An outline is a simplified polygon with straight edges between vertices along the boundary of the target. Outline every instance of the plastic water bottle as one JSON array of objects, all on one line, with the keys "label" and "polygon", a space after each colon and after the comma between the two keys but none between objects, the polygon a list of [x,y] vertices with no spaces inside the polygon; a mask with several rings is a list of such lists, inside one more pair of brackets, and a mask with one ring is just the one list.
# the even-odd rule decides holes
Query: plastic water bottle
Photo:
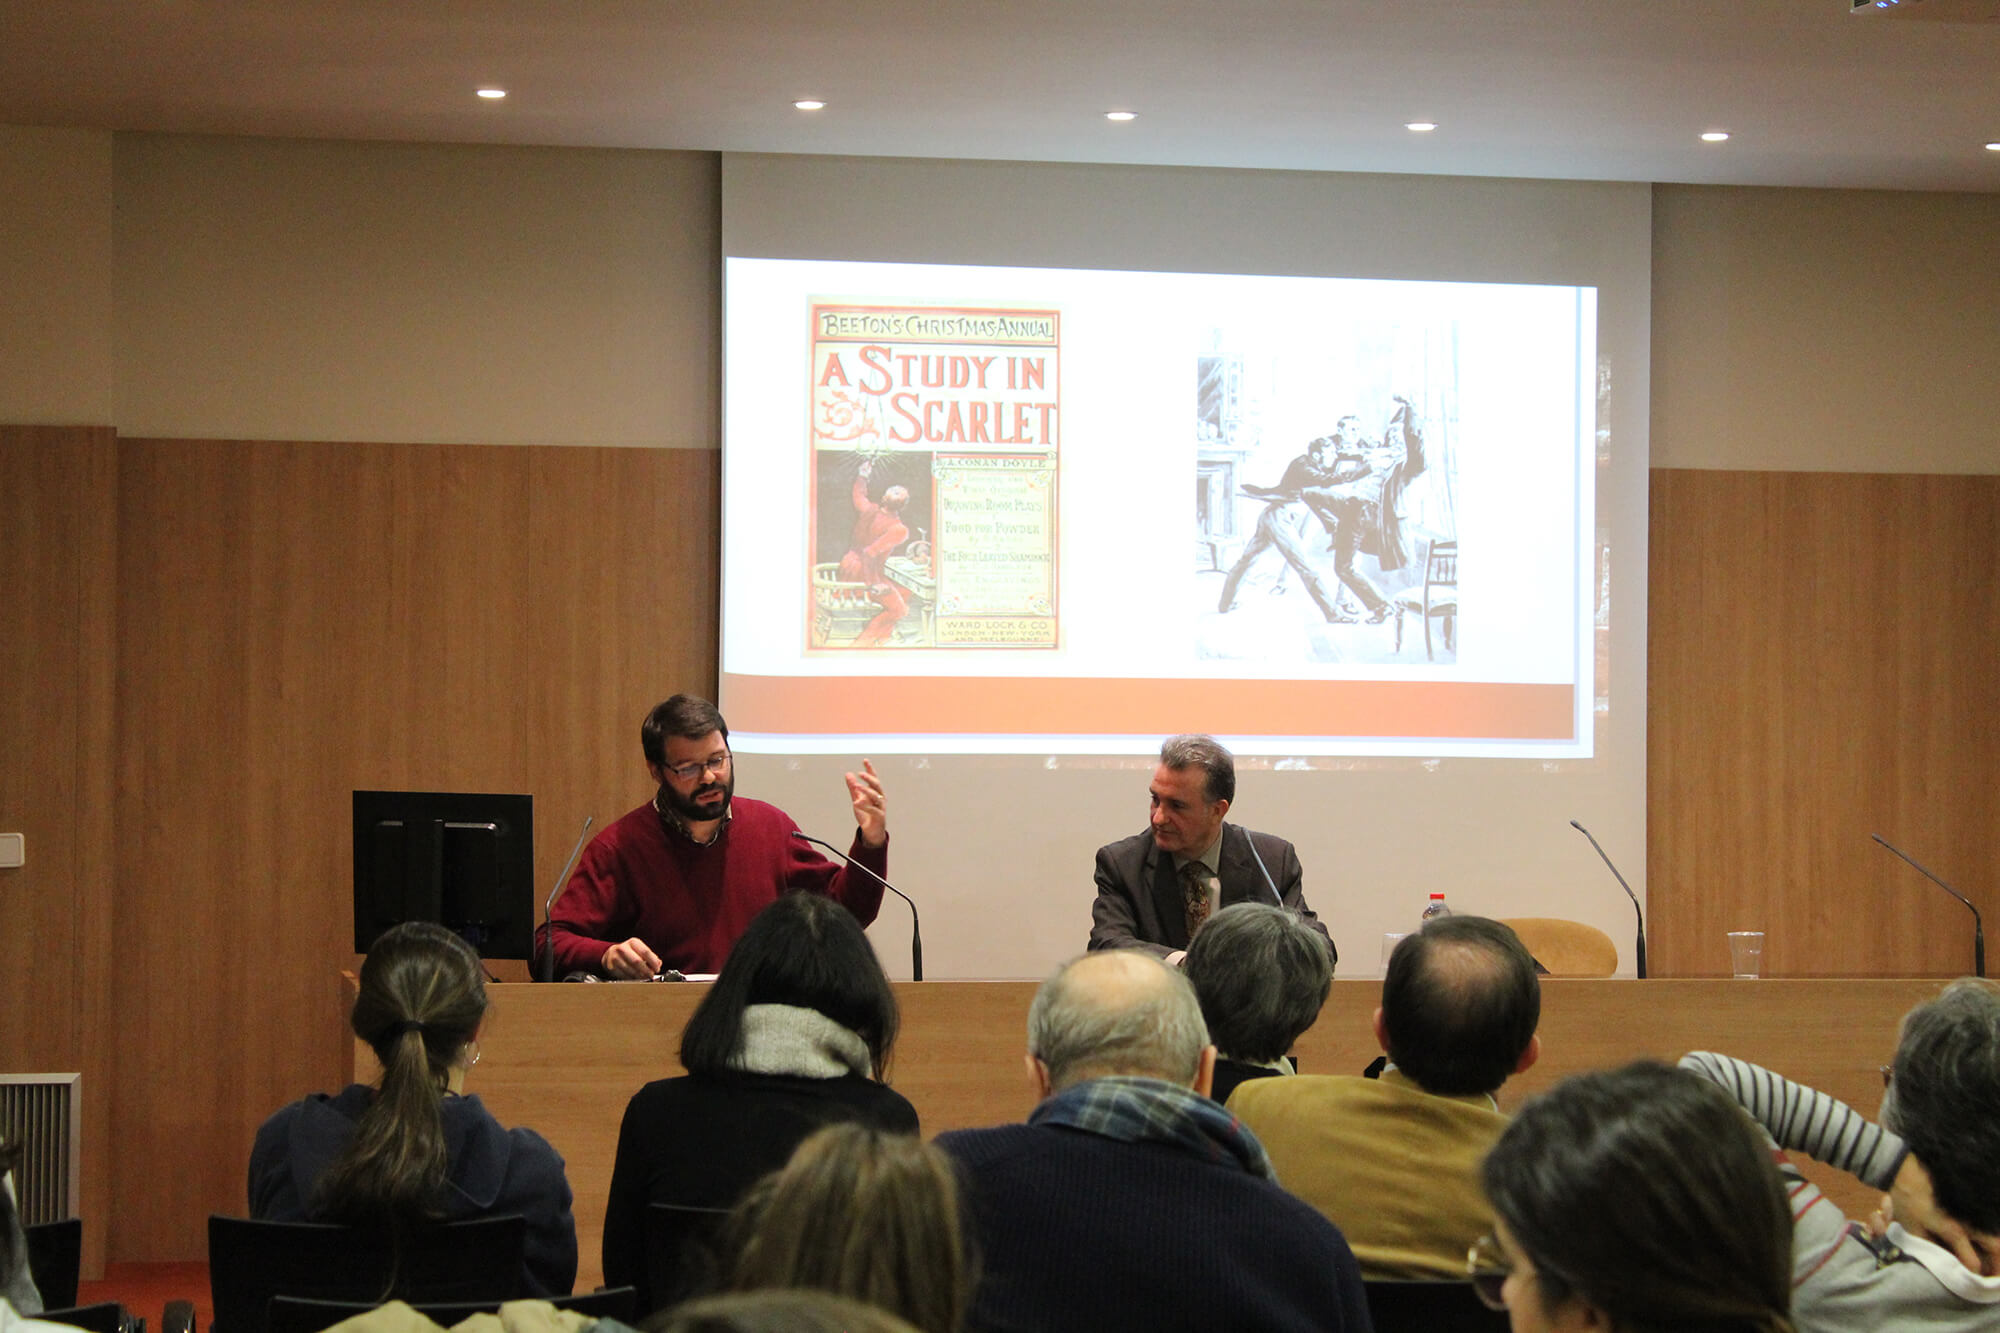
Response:
[{"label": "plastic water bottle", "polygon": [[1429,900],[1422,914],[1422,921],[1426,923],[1433,919],[1452,915],[1451,909],[1447,906],[1443,892],[1434,892],[1429,895]]}]

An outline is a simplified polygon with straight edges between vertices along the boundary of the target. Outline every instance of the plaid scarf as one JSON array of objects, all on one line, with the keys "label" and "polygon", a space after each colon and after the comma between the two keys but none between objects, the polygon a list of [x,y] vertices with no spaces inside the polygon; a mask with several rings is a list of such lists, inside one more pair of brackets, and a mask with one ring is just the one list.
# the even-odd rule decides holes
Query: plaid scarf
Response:
[{"label": "plaid scarf", "polygon": [[1032,1125],[1063,1125],[1126,1142],[1157,1142],[1173,1145],[1218,1163],[1233,1163],[1258,1178],[1277,1180],[1265,1151],[1248,1128],[1214,1101],[1178,1084],[1152,1078],[1115,1076],[1090,1080],[1074,1086],[1042,1102],[1027,1119]]}]

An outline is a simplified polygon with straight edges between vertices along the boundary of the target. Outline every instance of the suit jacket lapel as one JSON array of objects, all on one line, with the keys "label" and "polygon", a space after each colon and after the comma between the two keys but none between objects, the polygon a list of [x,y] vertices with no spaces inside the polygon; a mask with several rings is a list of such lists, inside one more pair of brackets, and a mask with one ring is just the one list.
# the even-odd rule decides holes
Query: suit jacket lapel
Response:
[{"label": "suit jacket lapel", "polygon": [[1217,908],[1245,901],[1264,902],[1267,896],[1262,877],[1249,851],[1249,833],[1240,827],[1224,824],[1218,860],[1221,885]]}]

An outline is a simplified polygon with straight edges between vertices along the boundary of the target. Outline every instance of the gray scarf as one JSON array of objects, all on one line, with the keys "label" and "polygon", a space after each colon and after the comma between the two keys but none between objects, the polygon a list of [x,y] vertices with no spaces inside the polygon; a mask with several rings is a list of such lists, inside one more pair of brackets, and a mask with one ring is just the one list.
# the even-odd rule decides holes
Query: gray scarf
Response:
[{"label": "gray scarf", "polygon": [[741,1050],[729,1063],[731,1068],[751,1073],[812,1078],[837,1078],[851,1073],[871,1078],[874,1069],[866,1042],[857,1034],[811,1008],[761,1003],[744,1010]]}]

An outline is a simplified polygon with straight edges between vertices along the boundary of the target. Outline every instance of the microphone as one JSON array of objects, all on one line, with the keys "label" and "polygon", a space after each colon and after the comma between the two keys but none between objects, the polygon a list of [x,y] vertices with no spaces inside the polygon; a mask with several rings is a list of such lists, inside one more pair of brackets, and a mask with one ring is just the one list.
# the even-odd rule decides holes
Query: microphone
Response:
[{"label": "microphone", "polygon": [[1897,856],[1960,902],[1972,912],[1975,922],[1975,975],[1984,978],[1984,954],[1983,921],[1977,907],[1968,899],[1912,858],[1878,834],[1871,834],[1872,839]]},{"label": "microphone", "polygon": [[913,980],[923,980],[922,953],[920,927],[916,903],[870,868],[857,862],[831,844],[795,829],[792,836],[830,852],[851,869],[859,869],[886,889],[900,898],[909,906],[912,914],[912,964]]},{"label": "microphone", "polygon": [[570,856],[545,902],[543,981],[554,982],[554,958],[553,933],[551,916],[554,902],[566,886],[570,872],[584,845],[584,839],[594,819],[594,815],[587,815],[576,843]]},{"label": "microphone", "polygon": [[1647,978],[1645,937],[1642,911],[1633,891],[1594,837],[1579,821],[1572,819],[1569,824],[1586,837],[1632,901],[1637,922],[1636,959],[1636,974],[1639,979]]},{"label": "microphone", "polygon": [[1255,846],[1253,835],[1245,828],[1245,838],[1254,859],[1273,895],[1275,904],[1282,909],[1287,906],[1272,877]]}]

